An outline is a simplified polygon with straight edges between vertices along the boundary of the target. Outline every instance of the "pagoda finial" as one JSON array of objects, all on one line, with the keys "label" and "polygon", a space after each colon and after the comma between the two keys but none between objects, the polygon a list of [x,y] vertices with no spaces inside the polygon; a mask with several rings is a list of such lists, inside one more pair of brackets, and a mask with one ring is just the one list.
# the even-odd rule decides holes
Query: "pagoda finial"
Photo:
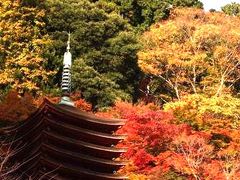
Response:
[{"label": "pagoda finial", "polygon": [[70,42],[71,38],[70,40],[71,35],[69,31],[68,35],[67,48],[67,52],[70,52]]},{"label": "pagoda finial", "polygon": [[70,52],[70,33],[68,33],[67,50],[64,54],[63,66],[62,81],[62,86],[61,84],[62,91],[62,96],[61,100],[59,104],[69,105],[70,106],[74,106],[74,104],[71,100],[70,98],[71,88],[71,72],[72,60],[72,56]]}]

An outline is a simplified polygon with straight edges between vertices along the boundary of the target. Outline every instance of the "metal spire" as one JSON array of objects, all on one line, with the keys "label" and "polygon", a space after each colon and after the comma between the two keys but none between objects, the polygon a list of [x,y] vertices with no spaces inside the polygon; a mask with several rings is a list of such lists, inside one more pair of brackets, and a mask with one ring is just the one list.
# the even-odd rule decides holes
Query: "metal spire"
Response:
[{"label": "metal spire", "polygon": [[69,31],[68,35],[67,48],[67,52],[70,52],[70,39],[71,41],[70,37],[71,35]]},{"label": "metal spire", "polygon": [[74,104],[71,100],[70,98],[71,88],[71,70],[72,60],[72,56],[70,52],[70,32],[68,35],[67,47],[67,51],[64,54],[63,66],[62,81],[61,87],[62,91],[62,96],[61,100],[59,104],[69,105],[70,106],[74,106]]}]

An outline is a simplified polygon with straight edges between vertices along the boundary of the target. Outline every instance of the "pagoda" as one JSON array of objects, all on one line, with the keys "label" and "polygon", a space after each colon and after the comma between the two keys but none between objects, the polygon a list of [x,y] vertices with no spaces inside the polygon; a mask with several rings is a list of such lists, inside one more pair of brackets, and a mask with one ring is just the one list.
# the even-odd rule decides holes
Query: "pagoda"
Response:
[{"label": "pagoda", "polygon": [[3,130],[4,135],[8,141],[3,145],[11,150],[6,163],[8,167],[7,176],[13,179],[32,179],[37,180],[41,179],[86,180],[123,180],[128,178],[126,176],[118,174],[117,171],[127,163],[116,159],[127,150],[115,147],[117,143],[127,137],[123,135],[116,135],[115,133],[119,128],[125,124],[125,120],[101,118],[89,113],[80,110],[76,108],[70,98],[71,72],[70,34],[67,49],[64,56],[62,83],[62,97],[59,104],[54,104],[45,99],[37,111],[32,114],[24,123]]}]

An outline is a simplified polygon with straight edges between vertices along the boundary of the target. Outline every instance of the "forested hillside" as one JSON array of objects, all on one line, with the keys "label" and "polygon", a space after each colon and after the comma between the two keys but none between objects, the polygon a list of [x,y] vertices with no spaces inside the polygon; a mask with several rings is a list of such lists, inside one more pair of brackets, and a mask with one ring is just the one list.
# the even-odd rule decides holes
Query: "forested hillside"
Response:
[{"label": "forested hillside", "polygon": [[126,125],[118,130],[118,134],[127,134],[128,138],[118,145],[129,149],[121,158],[130,160],[128,165],[121,170],[122,173],[127,173],[131,179],[142,180],[146,179],[181,180],[187,179],[234,180],[240,177],[240,61],[240,8],[240,4],[234,3],[223,6],[221,12],[213,10],[206,12],[202,9],[204,4],[197,0],[152,0],[40,0],[36,1],[26,0],[5,0],[0,3],[0,126],[25,120],[41,103],[45,96],[55,103],[59,102],[61,94],[60,90],[63,55],[66,50],[66,44],[69,31],[71,35],[71,52],[73,56],[72,79],[72,98],[78,108],[87,111],[92,111],[99,116],[128,119]]},{"label": "forested hillside", "polygon": [[138,36],[141,31],[148,28],[152,23],[168,18],[171,8],[190,6],[202,8],[202,3],[196,0],[186,1],[164,1],[160,3],[159,1],[140,1],[136,0],[128,1],[121,1],[101,0],[97,1],[85,0],[81,1],[77,0],[54,0],[30,1],[26,0],[16,1],[7,0],[2,2],[0,7],[1,17],[0,25],[1,37],[1,49],[0,53],[1,65],[1,79],[0,83],[2,95],[12,89],[16,89],[21,95],[25,92],[29,92],[34,95],[49,94],[60,95],[59,89],[62,67],[62,57],[66,47],[67,33],[71,32],[71,51],[74,57],[73,78],[73,91],[80,90],[84,98],[93,104],[94,108],[99,108],[112,105],[116,99],[128,100],[136,102],[139,95],[139,82],[143,76],[137,62],[137,52],[141,49]]}]

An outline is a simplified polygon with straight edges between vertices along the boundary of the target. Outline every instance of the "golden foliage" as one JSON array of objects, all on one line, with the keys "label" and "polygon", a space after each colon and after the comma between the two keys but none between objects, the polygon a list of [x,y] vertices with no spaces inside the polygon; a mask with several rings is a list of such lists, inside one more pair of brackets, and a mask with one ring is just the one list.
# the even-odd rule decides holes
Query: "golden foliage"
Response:
[{"label": "golden foliage", "polygon": [[179,119],[175,119],[179,122],[176,123],[186,122],[201,129],[214,131],[218,131],[222,128],[227,129],[236,129],[240,128],[240,114],[239,110],[240,106],[240,101],[238,98],[234,98],[229,95],[218,97],[214,96],[212,97],[208,97],[204,95],[195,94],[193,95],[185,96],[182,100],[165,104],[164,109],[173,111],[174,115]]},{"label": "golden foliage", "polygon": [[0,85],[5,86],[9,86],[16,89],[21,93],[26,90],[31,91],[38,91],[40,85],[46,83],[49,77],[55,73],[51,71],[46,71],[44,68],[44,64],[46,60],[41,57],[43,51],[45,46],[50,43],[48,36],[44,35],[42,30],[45,25],[43,21],[45,14],[44,10],[39,8],[27,7],[21,5],[21,1],[14,1],[6,0],[2,2],[1,1],[0,10],[0,59],[1,63],[0,68]]},{"label": "golden foliage", "polygon": [[138,61],[139,65],[144,72],[158,77],[168,84],[169,87],[174,90],[179,100],[185,93],[204,93],[220,95],[231,91],[234,83],[239,79],[240,73],[239,69],[240,61],[240,46],[239,48],[240,32],[238,26],[240,23],[240,18],[227,16],[222,13],[206,13],[202,10],[196,9],[175,9],[172,13],[170,19],[153,25],[149,31],[145,32],[141,38],[141,41],[143,45],[143,50],[138,53]]}]

